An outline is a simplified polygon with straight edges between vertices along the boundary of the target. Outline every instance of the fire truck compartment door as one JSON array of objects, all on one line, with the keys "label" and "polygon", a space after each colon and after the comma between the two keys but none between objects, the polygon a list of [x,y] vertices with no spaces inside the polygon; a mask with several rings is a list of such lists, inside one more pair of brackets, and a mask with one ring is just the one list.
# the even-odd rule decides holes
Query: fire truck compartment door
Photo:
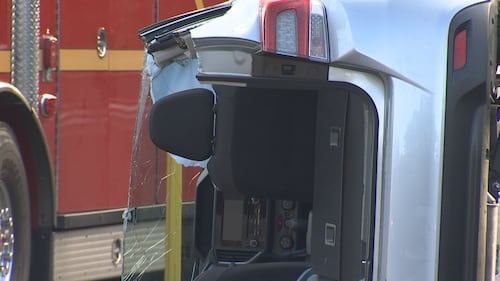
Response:
[{"label": "fire truck compartment door", "polygon": [[199,88],[189,90],[181,91],[161,98],[153,105],[151,113],[150,126],[150,132],[151,138],[154,144],[161,149],[182,157],[193,160],[200,161],[208,159],[212,153],[212,144],[214,125],[214,95],[210,90]]}]

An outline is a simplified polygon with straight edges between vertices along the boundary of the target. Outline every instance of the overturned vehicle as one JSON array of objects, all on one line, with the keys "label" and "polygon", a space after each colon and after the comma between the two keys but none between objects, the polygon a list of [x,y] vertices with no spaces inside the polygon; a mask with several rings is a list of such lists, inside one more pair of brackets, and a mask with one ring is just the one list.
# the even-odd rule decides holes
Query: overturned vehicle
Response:
[{"label": "overturned vehicle", "polygon": [[[131,194],[146,190],[166,198],[166,208],[158,218],[157,224],[166,219],[166,232],[153,244],[162,246],[162,252],[138,251],[136,234],[141,216],[136,214],[125,220],[125,259],[140,255],[143,267],[148,267],[165,255],[165,273],[158,280],[340,280],[433,280],[446,281],[495,280],[497,269],[497,201],[500,184],[497,151],[497,95],[496,88],[498,7],[495,1],[462,1],[236,0],[162,21],[139,31],[147,50],[144,86],[139,113]],[[175,175],[186,168],[172,169],[176,161],[185,165],[202,167],[190,180],[196,188],[191,220],[185,219],[181,179],[176,184]],[[149,158],[140,145],[150,141],[173,156]],[[125,267],[124,277],[140,280],[143,276],[136,263]],[[147,179],[152,171],[143,166],[153,162],[165,175],[158,180]],[[134,204],[141,196],[134,196],[129,210],[139,211]],[[171,186],[161,191],[166,180]]]}]

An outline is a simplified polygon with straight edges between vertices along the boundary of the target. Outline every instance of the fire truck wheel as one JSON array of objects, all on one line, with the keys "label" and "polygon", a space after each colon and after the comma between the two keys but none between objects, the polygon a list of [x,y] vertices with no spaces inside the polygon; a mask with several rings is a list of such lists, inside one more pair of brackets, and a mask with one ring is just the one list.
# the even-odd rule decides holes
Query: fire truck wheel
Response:
[{"label": "fire truck wheel", "polygon": [[29,277],[30,263],[31,239],[30,214],[28,190],[28,186],[24,167],[19,149],[11,129],[4,123],[0,122],[0,280],[12,280],[27,281]]}]

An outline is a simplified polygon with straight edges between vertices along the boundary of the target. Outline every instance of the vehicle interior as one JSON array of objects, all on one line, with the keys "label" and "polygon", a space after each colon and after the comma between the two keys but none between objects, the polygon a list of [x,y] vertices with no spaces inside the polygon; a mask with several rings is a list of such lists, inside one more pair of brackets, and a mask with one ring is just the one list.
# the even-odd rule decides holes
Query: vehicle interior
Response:
[{"label": "vehicle interior", "polygon": [[[229,280],[371,280],[372,273],[378,118],[374,105],[365,92],[351,84],[329,83],[311,88],[297,87],[278,82],[257,84],[245,87],[214,85],[214,92],[206,89],[194,89],[176,93],[162,98],[154,104],[151,114],[151,140],[161,149],[189,159],[203,160],[209,158],[207,167],[199,178],[196,193],[194,229],[194,247],[197,260],[194,281]],[[187,122],[173,122],[180,119]]]}]

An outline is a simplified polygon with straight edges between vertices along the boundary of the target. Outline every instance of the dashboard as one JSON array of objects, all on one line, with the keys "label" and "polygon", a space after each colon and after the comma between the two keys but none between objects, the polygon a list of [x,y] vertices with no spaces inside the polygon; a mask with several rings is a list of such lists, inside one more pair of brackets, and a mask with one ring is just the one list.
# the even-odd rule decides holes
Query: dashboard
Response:
[{"label": "dashboard", "polygon": [[305,254],[307,225],[307,218],[311,207],[306,204],[295,201],[283,200],[266,200],[249,197],[241,199],[224,199],[221,192],[216,192],[214,214],[213,245],[217,262],[244,263],[261,260],[280,259],[284,260]]}]

